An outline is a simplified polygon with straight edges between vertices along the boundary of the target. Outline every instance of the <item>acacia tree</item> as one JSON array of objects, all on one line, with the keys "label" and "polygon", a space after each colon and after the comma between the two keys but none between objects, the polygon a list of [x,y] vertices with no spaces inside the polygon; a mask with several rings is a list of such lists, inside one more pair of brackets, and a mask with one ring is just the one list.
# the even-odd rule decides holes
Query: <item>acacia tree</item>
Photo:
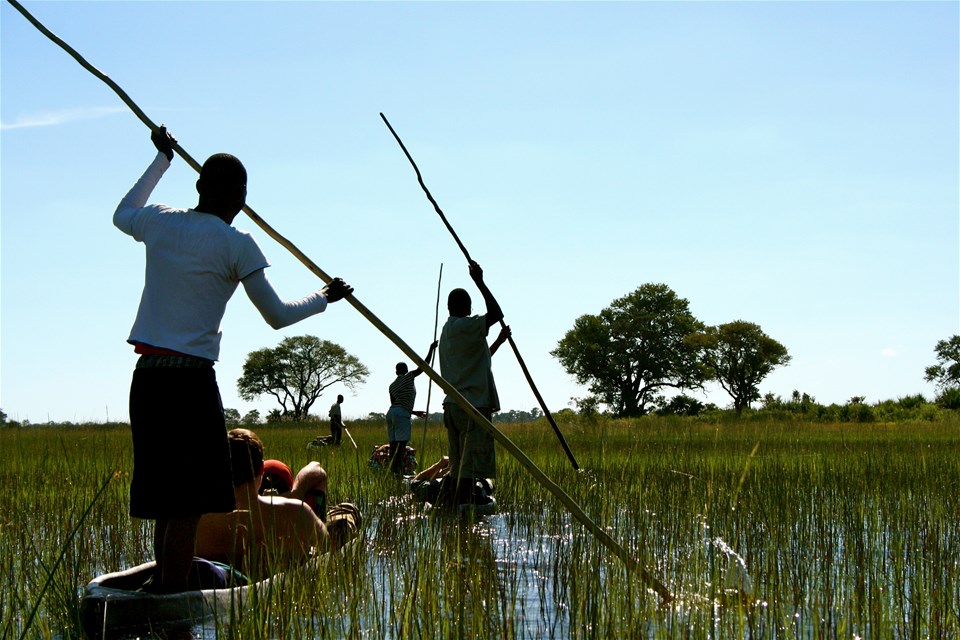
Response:
[{"label": "acacia tree", "polygon": [[938,341],[934,349],[937,357],[937,364],[925,368],[925,381],[934,382],[939,389],[944,390],[953,387],[960,386],[960,335],[954,335],[950,338]]},{"label": "acacia tree", "polygon": [[339,345],[310,335],[284,338],[276,348],[261,349],[248,354],[242,374],[237,383],[239,394],[245,401],[251,401],[260,396],[266,394],[274,396],[283,408],[282,417],[298,422],[306,419],[313,404],[329,386],[341,384],[352,390],[364,382],[369,373],[365,365]]},{"label": "acacia tree", "polygon": [[615,300],[598,314],[580,316],[551,353],[580,384],[588,384],[591,392],[618,416],[637,416],[647,414],[663,388],[692,389],[701,387],[707,373],[699,361],[697,346],[686,341],[687,335],[704,330],[704,325],[691,314],[687,300],[679,297],[666,285],[649,283],[641,286],[632,293]]},{"label": "acacia tree", "polygon": [[774,368],[788,364],[791,358],[786,348],[780,343],[766,335],[757,324],[739,320],[714,327],[710,327],[699,333],[691,335],[687,340],[693,345],[702,349],[704,363],[710,368],[710,374],[733,399],[737,416],[754,401],[760,399],[759,384]]}]

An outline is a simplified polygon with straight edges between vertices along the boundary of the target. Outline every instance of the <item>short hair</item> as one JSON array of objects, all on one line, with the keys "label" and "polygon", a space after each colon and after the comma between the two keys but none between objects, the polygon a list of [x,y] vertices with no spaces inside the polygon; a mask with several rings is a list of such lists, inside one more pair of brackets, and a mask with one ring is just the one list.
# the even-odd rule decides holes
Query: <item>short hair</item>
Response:
[{"label": "short hair", "polygon": [[344,399],[345,398],[341,395],[338,395],[337,398],[338,402],[342,402]]},{"label": "short hair", "polygon": [[470,312],[471,306],[471,300],[468,292],[464,289],[460,288],[456,288],[449,293],[447,306],[451,315],[458,316],[465,316]]},{"label": "short hair", "polygon": [[252,481],[259,476],[263,468],[264,459],[263,454],[263,443],[255,433],[247,429],[238,428],[228,431],[228,440],[231,457],[233,486],[239,486]]},{"label": "short hair", "polygon": [[203,195],[210,196],[215,196],[234,193],[238,190],[246,188],[247,178],[247,173],[241,161],[233,155],[225,153],[218,153],[209,157],[202,166],[197,184],[198,191]]},{"label": "short hair", "polygon": [[408,366],[405,362],[400,362],[396,364],[396,371],[398,375],[400,374],[404,374],[408,372]]}]

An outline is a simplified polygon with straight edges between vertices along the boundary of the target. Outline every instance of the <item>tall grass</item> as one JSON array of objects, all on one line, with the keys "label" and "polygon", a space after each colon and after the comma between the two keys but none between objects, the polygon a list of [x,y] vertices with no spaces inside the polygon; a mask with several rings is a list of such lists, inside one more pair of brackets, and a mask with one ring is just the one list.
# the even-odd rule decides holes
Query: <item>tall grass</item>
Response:
[{"label": "tall grass", "polygon": [[[960,632],[960,420],[900,424],[714,423],[665,418],[624,421],[601,419],[560,423],[583,470],[574,472],[546,422],[503,426],[509,436],[627,550],[679,595],[667,608],[512,460],[501,455],[497,515],[474,521],[437,515],[416,505],[392,477],[367,468],[367,455],[386,436],[383,424],[355,422],[347,425],[359,446],[307,450],[305,445],[315,434],[303,429],[260,427],[268,454],[296,467],[317,458],[330,473],[329,501],[354,501],[364,513],[364,540],[314,575],[293,577],[229,619],[211,622],[193,632],[209,638],[426,638],[793,637],[956,638]],[[0,637],[20,637],[30,610],[39,603],[39,613],[26,637],[73,637],[80,634],[78,604],[84,583],[98,574],[150,559],[150,526],[127,516],[131,451],[127,429],[92,427],[3,430],[0,435],[5,464],[0,471]],[[428,464],[445,451],[443,428],[433,425],[420,462]],[[108,475],[112,480],[69,545],[70,533]]]}]

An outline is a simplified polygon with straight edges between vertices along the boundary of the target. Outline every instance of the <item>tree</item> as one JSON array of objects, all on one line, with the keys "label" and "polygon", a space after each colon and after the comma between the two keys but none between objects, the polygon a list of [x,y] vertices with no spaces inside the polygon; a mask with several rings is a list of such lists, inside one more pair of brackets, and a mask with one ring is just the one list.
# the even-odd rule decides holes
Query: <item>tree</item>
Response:
[{"label": "tree", "polygon": [[688,342],[702,349],[704,361],[709,368],[711,375],[733,399],[737,416],[754,401],[760,399],[759,384],[774,368],[788,364],[791,358],[783,345],[765,334],[757,324],[740,320],[705,329],[703,332],[689,336]]},{"label": "tree", "polygon": [[937,364],[925,368],[925,381],[934,382],[939,390],[945,390],[952,387],[960,386],[960,335],[954,335],[949,338],[938,341],[934,349],[937,357]]},{"label": "tree", "polygon": [[702,331],[705,326],[690,313],[688,300],[679,297],[665,284],[644,284],[632,293],[615,300],[598,314],[580,316],[551,353],[580,384],[588,384],[591,392],[618,416],[639,416],[648,413],[663,388],[690,389],[701,388],[707,373],[698,360],[698,348],[685,340],[689,334]]},{"label": "tree", "polygon": [[226,425],[232,427],[240,424],[241,420],[241,416],[238,410],[231,408],[225,408],[223,411]]},{"label": "tree", "polygon": [[253,409],[244,415],[242,419],[242,425],[249,426],[258,425],[262,422],[260,413],[257,409]]},{"label": "tree", "polygon": [[365,365],[339,345],[310,335],[285,338],[276,348],[260,349],[249,354],[243,367],[243,373],[237,383],[239,394],[244,400],[251,401],[263,394],[273,395],[283,408],[282,417],[294,421],[302,421],[306,419],[313,404],[329,386],[341,384],[352,390],[364,382],[369,373]]}]

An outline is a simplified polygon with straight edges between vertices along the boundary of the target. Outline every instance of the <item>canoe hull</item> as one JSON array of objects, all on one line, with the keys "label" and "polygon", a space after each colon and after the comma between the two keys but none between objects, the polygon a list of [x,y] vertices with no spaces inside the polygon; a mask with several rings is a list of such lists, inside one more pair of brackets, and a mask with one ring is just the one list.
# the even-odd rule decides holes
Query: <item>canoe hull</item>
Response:
[{"label": "canoe hull", "polygon": [[85,633],[92,638],[105,638],[135,630],[165,628],[190,627],[209,621],[228,621],[240,615],[244,606],[254,595],[255,591],[269,583],[269,579],[254,584],[232,588],[196,590],[170,594],[152,594],[135,590],[153,570],[155,564],[151,562],[127,570],[103,575],[93,579],[86,587],[81,602],[81,612]]}]

